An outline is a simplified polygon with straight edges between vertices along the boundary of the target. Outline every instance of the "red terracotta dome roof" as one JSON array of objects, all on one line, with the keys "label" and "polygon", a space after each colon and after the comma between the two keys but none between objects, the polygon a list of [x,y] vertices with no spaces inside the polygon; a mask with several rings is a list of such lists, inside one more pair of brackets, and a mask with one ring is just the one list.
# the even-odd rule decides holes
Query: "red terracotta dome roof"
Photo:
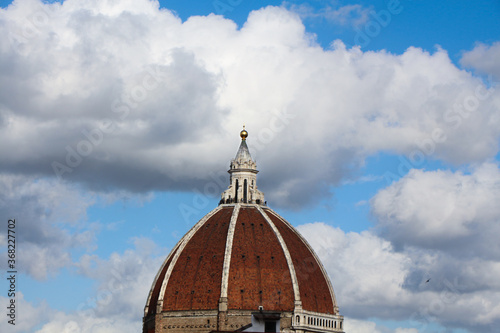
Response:
[{"label": "red terracotta dome roof", "polygon": [[268,311],[293,311],[296,305],[301,304],[304,310],[330,314],[336,314],[336,301],[330,282],[319,260],[307,243],[291,225],[271,209],[254,204],[224,204],[215,209],[199,221],[179,242],[166,259],[153,284],[146,306],[145,316],[165,311],[198,310],[217,310],[220,300],[226,298],[228,309],[257,310],[261,306]]}]

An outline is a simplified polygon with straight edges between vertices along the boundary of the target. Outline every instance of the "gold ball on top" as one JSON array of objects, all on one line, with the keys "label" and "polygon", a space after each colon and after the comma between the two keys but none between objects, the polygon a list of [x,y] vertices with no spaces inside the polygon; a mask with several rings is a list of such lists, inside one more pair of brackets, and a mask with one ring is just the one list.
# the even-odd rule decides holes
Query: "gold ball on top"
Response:
[{"label": "gold ball on top", "polygon": [[242,140],[246,140],[247,136],[248,138],[248,133],[245,129],[245,126],[243,126],[243,130],[240,133],[240,138],[241,136]]}]

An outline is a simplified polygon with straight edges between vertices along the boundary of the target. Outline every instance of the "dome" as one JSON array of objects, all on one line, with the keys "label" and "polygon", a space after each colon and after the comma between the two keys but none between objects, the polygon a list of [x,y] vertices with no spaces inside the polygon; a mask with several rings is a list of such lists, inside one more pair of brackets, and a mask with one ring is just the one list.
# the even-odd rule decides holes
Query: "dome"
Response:
[{"label": "dome", "polygon": [[[155,278],[146,303],[144,317],[144,332],[233,332],[237,331],[258,332],[342,332],[343,317],[339,315],[334,292],[325,270],[317,256],[307,242],[293,226],[265,204],[262,192],[257,190],[255,180],[247,188],[241,189],[250,179],[236,178],[240,185],[231,184],[223,194],[220,205],[205,216],[182,238],[167,257]],[[252,200],[251,190],[258,194],[259,201]],[[243,172],[246,177],[255,177],[256,172]],[[230,168],[232,179],[239,169]],[[264,329],[255,331],[260,324]],[[239,197],[237,191],[244,191]]]}]

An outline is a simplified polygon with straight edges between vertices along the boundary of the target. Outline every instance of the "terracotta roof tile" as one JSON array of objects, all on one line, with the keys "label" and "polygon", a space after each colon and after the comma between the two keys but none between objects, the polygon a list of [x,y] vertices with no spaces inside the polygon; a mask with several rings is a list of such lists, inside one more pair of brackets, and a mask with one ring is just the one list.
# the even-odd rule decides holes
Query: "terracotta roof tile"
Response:
[{"label": "terracotta roof tile", "polygon": [[163,311],[217,309],[220,294],[222,271],[227,233],[233,208],[226,208],[220,210],[203,225],[193,236],[189,241],[180,255],[176,263],[166,287],[163,306]]},{"label": "terracotta roof tile", "polygon": [[291,311],[294,307],[294,298],[292,284],[289,269],[282,249],[275,234],[265,219],[256,208],[241,208],[236,225],[233,245],[229,279],[228,298],[228,309],[240,309],[257,310],[261,305],[267,310]]},{"label": "terracotta roof tile", "polygon": [[334,310],[332,298],[327,281],[320,267],[313,254],[295,230],[293,230],[283,222],[272,212],[266,208],[268,215],[279,230],[287,246],[292,258],[297,277],[303,309],[316,312],[333,314]]},{"label": "terracotta roof tile", "polygon": [[[232,253],[230,263],[228,287],[228,309],[257,310],[260,305],[266,310],[275,311],[293,311],[295,301],[291,275],[283,249],[275,233],[264,217],[255,206],[242,206],[235,224]],[[187,242],[176,262],[172,263],[173,253],[161,272],[154,286],[151,298],[148,305],[148,315],[155,313],[161,287],[169,265],[175,264],[165,290],[163,305],[163,311],[198,310],[217,310],[221,292],[222,274],[229,227],[234,206],[221,208],[200,227]],[[322,269],[313,254],[295,229],[286,223],[274,212],[268,208],[264,210],[281,235],[291,256],[297,278],[302,306],[306,310],[323,313],[334,313],[334,306],[328,283]]]}]

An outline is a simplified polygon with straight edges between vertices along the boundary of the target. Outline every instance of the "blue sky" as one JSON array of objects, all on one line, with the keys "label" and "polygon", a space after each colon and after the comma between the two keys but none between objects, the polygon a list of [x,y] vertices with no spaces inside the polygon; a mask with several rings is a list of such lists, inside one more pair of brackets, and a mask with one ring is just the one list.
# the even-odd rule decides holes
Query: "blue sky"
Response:
[{"label": "blue sky", "polygon": [[[341,6],[354,5],[359,5],[374,12],[369,14],[371,18],[383,16],[380,12],[387,11],[390,6],[394,6],[395,10],[388,18],[383,17],[380,32],[375,38],[369,36],[366,42],[360,37],[364,50],[385,50],[396,53],[403,53],[409,46],[419,47],[432,52],[438,45],[447,50],[455,62],[463,51],[472,49],[476,43],[492,43],[498,40],[498,35],[500,24],[497,19],[500,8],[498,1],[475,1],[473,5],[468,1],[455,1],[452,6],[447,1],[403,0],[394,2],[386,1],[345,1],[341,2],[329,1],[289,1],[284,3],[287,6],[307,6],[312,12],[316,11],[316,17],[310,15],[303,20],[308,32],[315,33],[318,42],[326,49],[334,39],[340,39],[347,45],[354,46],[356,36],[370,31],[372,25],[362,24],[356,27],[348,26],[340,26],[323,15],[328,7],[334,9]],[[198,2],[172,1],[165,2],[165,6],[174,10],[184,20],[194,15],[207,15],[211,13],[220,13],[242,26],[245,22],[249,12],[269,5],[280,6],[284,2],[278,1],[216,1]]]},{"label": "blue sky", "polygon": [[[499,187],[500,89],[500,1],[267,1],[233,0],[199,1],[44,1],[0,1],[0,88],[0,210],[3,220],[17,218],[19,326],[0,321],[1,332],[134,332],[140,330],[143,307],[153,278],[169,251],[189,228],[218,204],[220,194],[230,182],[226,170],[238,147],[240,130],[244,123],[249,133],[248,143],[259,168],[258,184],[270,206],[298,228],[317,251],[330,275],[349,333],[494,332],[500,321],[496,306],[500,301],[500,251],[496,236],[500,230]],[[0,244],[7,249],[6,227],[1,228]],[[2,305],[10,300],[2,293]],[[6,272],[6,259],[0,265]]]}]

